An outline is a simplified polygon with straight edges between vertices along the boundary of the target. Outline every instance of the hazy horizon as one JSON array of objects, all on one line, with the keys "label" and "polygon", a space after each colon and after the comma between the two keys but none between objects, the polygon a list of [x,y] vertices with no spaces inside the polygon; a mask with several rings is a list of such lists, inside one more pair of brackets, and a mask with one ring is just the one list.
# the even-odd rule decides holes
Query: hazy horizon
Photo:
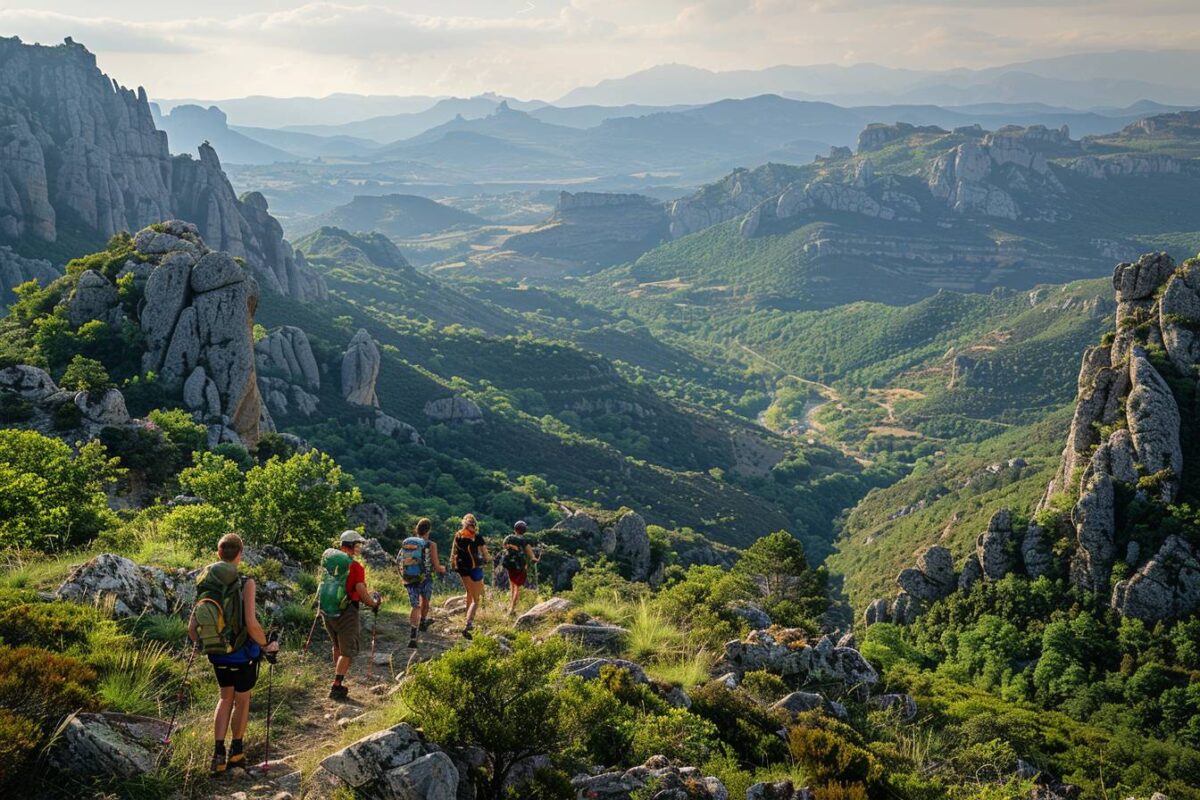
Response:
[{"label": "hazy horizon", "polygon": [[44,0],[36,6],[0,7],[0,32],[30,42],[56,44],[69,35],[95,52],[104,70],[125,85],[144,85],[152,97],[217,99],[261,95],[280,97],[322,97],[330,94],[470,96],[490,91],[527,99],[554,100],[570,90],[664,64],[683,64],[713,71],[760,69],[776,65],[871,64],[916,70],[977,69],[1035,59],[1101,51],[1200,47],[1200,7],[1184,0],[1147,0],[1131,19],[1127,4],[1105,0],[1006,1],[896,0],[662,0],[650,6],[630,0],[414,0],[402,4],[212,0],[200,14],[192,3],[112,0],[98,17],[85,0]]}]

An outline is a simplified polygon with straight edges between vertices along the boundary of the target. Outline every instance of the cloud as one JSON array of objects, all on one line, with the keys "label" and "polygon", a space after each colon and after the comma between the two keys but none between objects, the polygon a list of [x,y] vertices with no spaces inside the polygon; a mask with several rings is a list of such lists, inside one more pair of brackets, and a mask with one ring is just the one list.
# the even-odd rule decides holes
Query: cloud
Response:
[{"label": "cloud", "polygon": [[0,9],[0,28],[19,36],[25,41],[55,44],[70,36],[95,51],[159,54],[192,52],[196,49],[187,41],[192,34],[191,21],[184,20],[145,22],[134,22],[108,17],[82,17],[36,9]]}]

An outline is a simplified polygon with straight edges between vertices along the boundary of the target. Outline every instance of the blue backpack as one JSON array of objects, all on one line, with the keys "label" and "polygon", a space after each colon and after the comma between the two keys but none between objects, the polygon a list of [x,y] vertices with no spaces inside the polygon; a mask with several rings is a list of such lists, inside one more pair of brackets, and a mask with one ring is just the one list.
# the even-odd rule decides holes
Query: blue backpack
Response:
[{"label": "blue backpack", "polygon": [[402,579],[407,586],[421,585],[427,577],[425,558],[429,542],[419,536],[410,536],[402,541],[399,556],[399,562]]}]

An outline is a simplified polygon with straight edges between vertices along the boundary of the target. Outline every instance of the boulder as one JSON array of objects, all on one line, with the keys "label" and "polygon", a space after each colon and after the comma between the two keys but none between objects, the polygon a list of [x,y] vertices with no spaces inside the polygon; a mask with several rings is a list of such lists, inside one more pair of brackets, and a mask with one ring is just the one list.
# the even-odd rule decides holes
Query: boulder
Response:
[{"label": "boulder", "polygon": [[733,613],[746,621],[752,630],[757,630],[769,628],[772,622],[769,616],[761,607],[749,602],[740,601],[730,605],[730,609]]},{"label": "boulder", "polygon": [[69,718],[51,749],[48,760],[54,769],[80,777],[132,779],[155,769],[163,741],[167,735],[168,724],[160,719],[107,712],[97,713],[79,713]]},{"label": "boulder", "polygon": [[550,631],[549,636],[555,636],[573,641],[588,649],[597,650],[612,650],[617,649],[628,634],[628,630],[619,626],[599,624],[576,624],[564,623],[558,625]]},{"label": "boulder", "polygon": [[359,329],[352,338],[343,356],[341,368],[341,385],[343,397],[351,404],[362,406],[380,406],[376,390],[376,385],[381,363],[381,356],[375,341],[365,329]]},{"label": "boulder", "polygon": [[825,707],[825,699],[822,695],[813,692],[793,691],[771,705],[769,709],[784,711],[792,715]]},{"label": "boulder", "polygon": [[915,700],[909,694],[895,693],[887,693],[870,698],[869,703],[875,708],[895,711],[902,721],[908,722],[916,718],[918,710]]},{"label": "boulder", "polygon": [[1012,566],[1009,551],[1009,545],[1012,538],[1011,515],[1008,509],[1000,509],[993,514],[989,522],[987,530],[977,537],[976,554],[981,570],[983,579],[998,581],[1011,571]]},{"label": "boulder", "polygon": [[880,622],[886,622],[890,620],[890,602],[885,598],[876,598],[870,602],[864,610],[864,624],[868,626]]},{"label": "boulder", "polygon": [[371,425],[380,434],[414,444],[423,445],[424,442],[420,434],[414,427],[395,418],[377,409]]},{"label": "boulder", "polygon": [[807,788],[796,789],[791,780],[786,779],[781,781],[756,783],[747,790],[746,800],[813,800],[812,792]]},{"label": "boulder", "polygon": [[594,680],[600,678],[601,670],[605,667],[612,667],[627,670],[635,682],[649,685],[650,681],[643,668],[637,663],[623,659],[594,657],[575,660],[563,665],[561,669],[562,673],[567,676],[577,676],[586,680]]},{"label": "boulder", "polygon": [[1111,477],[1102,473],[1085,476],[1085,483],[1079,500],[1072,510],[1072,520],[1076,533],[1076,547],[1071,566],[1071,580],[1077,587],[1091,591],[1106,591],[1115,551],[1114,489]]},{"label": "boulder", "polygon": [[288,382],[314,391],[320,389],[320,371],[307,336],[299,327],[287,325],[273,330],[265,337],[255,344],[255,356],[259,373],[282,378]]},{"label": "boulder", "polygon": [[381,570],[389,568],[395,564],[395,559],[383,547],[379,540],[374,538],[369,538],[362,544],[361,556],[364,563],[374,569]]},{"label": "boulder", "polygon": [[827,636],[814,645],[804,644],[797,646],[797,642],[804,642],[804,633],[798,629],[786,629],[777,631],[752,631],[745,640],[734,640],[725,644],[724,663],[739,676],[751,671],[764,670],[789,678],[801,680],[833,680],[852,685],[868,685],[878,682],[878,674],[856,649],[835,646]]},{"label": "boulder", "polygon": [[118,426],[128,424],[130,419],[123,396],[118,389],[111,388],[101,392],[81,392],[75,396],[75,404],[80,410],[87,421],[98,426]]},{"label": "boulder", "polygon": [[118,290],[109,280],[99,273],[90,269],[84,271],[80,276],[68,305],[68,320],[73,328],[77,328],[87,322],[94,320],[109,322],[115,321],[112,312],[119,302]]},{"label": "boulder", "polygon": [[1026,573],[1030,578],[1037,578],[1049,573],[1054,566],[1054,557],[1044,529],[1035,523],[1030,523],[1026,530],[1021,546],[1021,555]]},{"label": "boulder", "polygon": [[347,522],[350,527],[357,527],[361,526],[366,534],[372,536],[378,536],[386,532],[389,526],[389,516],[387,511],[382,505],[372,502],[365,502],[352,506],[347,515]]},{"label": "boulder", "polygon": [[983,576],[983,571],[978,558],[977,552],[972,552],[966,556],[959,573],[958,586],[959,591],[965,592],[969,592],[976,582],[978,582]]},{"label": "boulder", "polygon": [[74,569],[54,593],[58,599],[84,603],[102,602],[111,597],[114,601],[114,614],[119,617],[133,617],[145,612],[167,613],[169,607],[163,588],[152,583],[137,564],[125,557],[105,552]]},{"label": "boulder", "polygon": [[723,784],[715,777],[705,776],[695,767],[674,767],[666,757],[658,755],[650,757],[644,765],[621,772],[617,771],[593,775],[579,775],[571,779],[571,783],[578,796],[596,800],[632,800],[636,797],[651,800],[729,800],[729,795]]},{"label": "boulder", "polygon": [[322,760],[319,771],[333,777],[342,785],[351,789],[356,797],[373,798],[380,800],[455,800],[459,780],[458,770],[448,755],[425,742],[417,731],[407,724],[402,724],[371,734]]},{"label": "boulder", "polygon": [[544,620],[563,614],[572,607],[572,602],[565,597],[553,597],[535,605],[516,619],[515,626],[518,630],[526,630],[535,627]]},{"label": "boulder", "polygon": [[203,366],[197,365],[184,383],[183,390],[183,398],[184,404],[188,409],[200,414],[202,419],[212,419],[219,418],[222,414],[222,405],[219,391],[214,381],[208,377]]},{"label": "boulder", "polygon": [[1118,302],[1142,300],[1152,297],[1160,285],[1164,283],[1175,271],[1175,262],[1165,251],[1143,254],[1135,263],[1120,263],[1114,269],[1113,284]]},{"label": "boulder", "polygon": [[24,400],[36,403],[44,401],[53,395],[57,394],[60,390],[46,371],[37,367],[26,365],[17,365],[0,369],[0,391],[9,392]]},{"label": "boulder", "polygon": [[476,424],[483,421],[483,412],[473,400],[456,394],[455,396],[428,401],[424,407],[424,414],[433,422]]},{"label": "boulder", "polygon": [[649,575],[651,554],[649,538],[644,518],[632,511],[627,511],[618,518],[616,522],[602,530],[601,546],[602,552],[624,567],[631,581],[645,581]]},{"label": "boulder", "polygon": [[915,619],[919,611],[919,606],[908,593],[901,591],[891,603],[891,621],[896,624],[900,624],[904,625],[911,624]]},{"label": "boulder", "polygon": [[1164,542],[1157,553],[1127,580],[1120,581],[1113,590],[1111,605],[1119,614],[1153,622],[1180,618],[1200,610],[1200,552],[1180,537],[1171,534]]}]

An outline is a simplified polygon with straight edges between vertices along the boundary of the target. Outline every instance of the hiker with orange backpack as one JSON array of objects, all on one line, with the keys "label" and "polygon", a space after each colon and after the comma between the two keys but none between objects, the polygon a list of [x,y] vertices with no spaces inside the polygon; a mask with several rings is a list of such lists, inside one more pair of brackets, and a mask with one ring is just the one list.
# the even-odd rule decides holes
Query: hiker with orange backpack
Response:
[{"label": "hiker with orange backpack", "polygon": [[430,603],[432,595],[432,576],[435,571],[440,575],[445,575],[447,569],[440,562],[436,543],[430,540],[432,524],[428,518],[421,518],[415,526],[413,535],[403,540],[398,558],[400,571],[411,603],[409,648],[417,648],[418,631],[425,632],[428,628]]},{"label": "hiker with orange backpack", "polygon": [[478,531],[478,522],[473,514],[466,514],[462,520],[462,527],[455,535],[452,542],[450,561],[453,569],[461,577],[466,590],[466,622],[461,635],[468,640],[472,639],[473,624],[484,590],[484,565],[490,562],[485,541]]},{"label": "hiker with orange backpack", "polygon": [[[205,568],[197,578],[197,601],[189,621],[188,637],[200,651],[207,654],[215,672],[220,692],[214,716],[214,752],[211,764],[211,773],[224,773],[228,766],[245,766],[243,738],[247,727],[251,692],[257,682],[259,660],[264,657],[272,661],[279,648],[278,641],[269,641],[256,616],[256,584],[253,579],[239,575],[238,569],[244,552],[243,540],[235,533],[226,533],[218,543],[218,561]],[[224,739],[232,727],[232,742],[227,755]]]}]

